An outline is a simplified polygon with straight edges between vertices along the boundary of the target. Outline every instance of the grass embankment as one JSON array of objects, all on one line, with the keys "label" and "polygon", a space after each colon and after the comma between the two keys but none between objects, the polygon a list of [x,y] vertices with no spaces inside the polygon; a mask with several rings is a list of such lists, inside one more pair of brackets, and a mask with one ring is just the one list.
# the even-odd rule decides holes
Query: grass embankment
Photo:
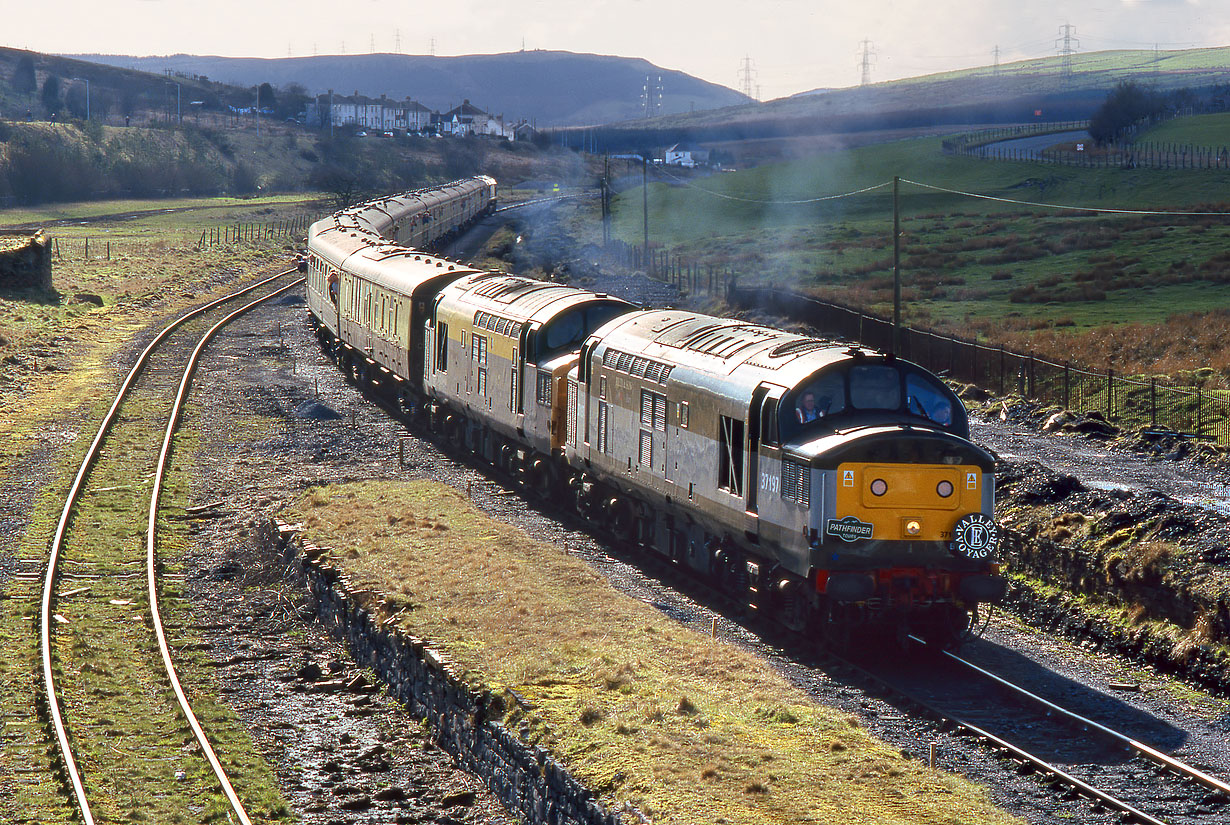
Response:
[{"label": "grass embankment", "polygon": [[431,482],[373,482],[313,488],[296,507],[307,540],[334,548],[329,554],[354,584],[383,594],[398,626],[438,647],[476,684],[515,691],[529,706],[510,700],[510,725],[554,751],[577,777],[609,803],[631,802],[659,823],[909,822],[988,823],[1013,821],[988,803],[983,790],[959,778],[932,771],[868,736],[851,717],[817,705],[753,655],[684,628],[647,605],[619,593],[584,564],[514,528],[489,520],[453,489]]},{"label": "grass embankment", "polygon": [[[72,259],[56,263],[52,275],[57,294],[0,292],[0,463],[8,496],[5,503],[28,513],[29,522],[18,535],[0,540],[0,558],[20,560],[20,571],[41,570],[65,490],[117,384],[117,358],[157,317],[173,314],[252,276],[247,273],[289,260],[279,242],[197,252],[179,242],[176,229],[151,230],[141,255],[122,256],[109,261]],[[42,720],[36,710],[39,693],[37,639],[34,629],[39,581],[25,578],[8,580],[0,620],[0,716],[4,721],[0,751],[0,821],[56,822],[71,819]],[[116,664],[134,660],[133,645],[149,632],[142,619],[143,596],[122,596],[132,603],[114,605],[102,597],[102,615],[86,615],[85,606],[98,592],[62,596],[61,612],[70,620],[62,628],[63,676],[68,684],[85,676],[108,680],[127,670]],[[138,498],[149,482],[135,452],[113,441],[113,481],[93,476],[90,489],[96,491],[77,518],[110,538],[84,550],[103,569],[139,573],[140,536],[133,533],[131,514],[117,498]],[[257,798],[259,811],[278,811],[281,804],[268,767],[260,763],[246,732],[226,706],[206,703],[205,724],[222,734],[216,748],[243,763],[245,798]],[[148,703],[129,710],[120,694],[105,685],[64,709],[74,723],[115,724],[114,746],[133,720],[144,717],[146,730],[172,737],[183,734],[177,725],[162,725],[142,716]],[[155,811],[163,787],[146,779],[150,763],[133,755],[129,780],[118,780],[102,810]],[[199,649],[178,654],[184,684],[204,695],[212,693],[212,675]],[[197,640],[184,631],[185,611],[171,586],[163,591],[174,646],[194,647]],[[126,579],[99,581],[77,578],[61,585],[61,594],[86,586],[93,590],[133,582]],[[172,536],[163,546],[166,573],[176,573],[179,537]],[[103,306],[72,299],[79,292],[100,295]],[[99,764],[94,755],[86,754],[87,773]],[[203,819],[216,811],[208,806],[196,812]],[[70,564],[70,574],[93,570]],[[193,784],[201,782],[184,758]],[[102,774],[94,773],[86,777],[93,787]],[[182,477],[170,483],[183,490]],[[123,226],[141,228],[141,220]]]},{"label": "grass embankment", "polygon": [[[1172,315],[1230,308],[1230,228],[1223,217],[1118,215],[1032,207],[935,191],[901,183],[903,301],[905,322],[1039,350],[1040,354],[1128,372],[1213,367],[1230,377],[1230,350],[1194,355],[1167,330]],[[650,239],[688,260],[738,272],[742,282],[786,285],[885,315],[892,314],[892,196],[888,187],[846,198],[802,204],[783,203],[840,194],[891,181],[894,175],[940,187],[1010,199],[1095,208],[1230,211],[1225,193],[1230,171],[1089,169],[944,156],[937,139],[917,139],[838,152],[732,174],[650,184]],[[1088,331],[1122,322],[1152,325],[1159,341],[1171,338],[1171,347],[1096,347]],[[616,236],[635,244],[642,240],[640,187],[624,192],[615,205]],[[1203,315],[1179,321],[1193,327],[1212,326]],[[1035,337],[1039,329],[1054,331],[1049,337]]]},{"label": "grass embankment", "polygon": [[1219,113],[1199,115],[1169,120],[1137,136],[1136,141],[1148,143],[1172,143],[1182,145],[1190,145],[1202,148],[1218,150],[1230,145],[1230,113]]}]

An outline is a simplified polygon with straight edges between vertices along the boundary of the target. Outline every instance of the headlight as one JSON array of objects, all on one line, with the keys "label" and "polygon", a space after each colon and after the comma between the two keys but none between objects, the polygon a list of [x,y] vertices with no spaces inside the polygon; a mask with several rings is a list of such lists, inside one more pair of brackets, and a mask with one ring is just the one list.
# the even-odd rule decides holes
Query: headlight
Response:
[{"label": "headlight", "polygon": [[870,488],[872,494],[878,497],[883,496],[887,492],[888,486],[886,481],[882,479],[876,479],[871,483]]},{"label": "headlight", "polygon": [[949,481],[945,480],[938,483],[936,491],[939,496],[943,498],[948,498],[954,493],[954,485]]}]

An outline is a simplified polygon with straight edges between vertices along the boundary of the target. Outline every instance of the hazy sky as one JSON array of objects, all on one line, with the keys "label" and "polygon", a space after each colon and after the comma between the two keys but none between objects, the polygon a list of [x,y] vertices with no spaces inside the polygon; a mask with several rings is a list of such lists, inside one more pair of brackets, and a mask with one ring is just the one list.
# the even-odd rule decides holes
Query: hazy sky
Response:
[{"label": "hazy sky", "polygon": [[734,88],[741,88],[740,68],[749,56],[762,100],[813,88],[855,85],[860,81],[860,42],[869,39],[873,47],[872,80],[883,80],[992,63],[992,50],[998,45],[1001,61],[1054,55],[1062,24],[1071,24],[1081,51],[1127,48],[1177,48],[1230,45],[1230,0],[845,0],[490,0],[349,0],[209,0],[203,3],[180,0],[7,0],[0,43],[44,52],[152,55],[183,53],[270,57],[376,52],[431,53],[449,55],[543,48],[639,57]]}]

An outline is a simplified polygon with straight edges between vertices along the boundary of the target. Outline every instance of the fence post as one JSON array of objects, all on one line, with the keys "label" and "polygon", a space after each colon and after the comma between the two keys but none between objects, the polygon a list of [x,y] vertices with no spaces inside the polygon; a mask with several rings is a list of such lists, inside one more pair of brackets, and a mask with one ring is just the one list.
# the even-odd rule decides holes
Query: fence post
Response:
[{"label": "fence post", "polygon": [[1064,401],[1063,405],[1065,410],[1070,410],[1071,406],[1070,397],[1070,366],[1068,362],[1064,362],[1064,396],[1063,394]]},{"label": "fence post", "polygon": [[1203,400],[1201,387],[1197,386],[1196,389],[1197,411],[1197,420],[1196,435],[1198,436],[1202,435],[1203,427]]},{"label": "fence post", "polygon": [[1108,368],[1107,377],[1107,400],[1106,404],[1107,414],[1107,420],[1110,421],[1113,417],[1113,383],[1114,375],[1113,368]]},{"label": "fence post", "polygon": [[1029,356],[1028,381],[1029,397],[1033,398],[1037,398],[1036,383],[1036,362],[1034,354],[1031,352]]},{"label": "fence post", "polygon": [[999,395],[1002,397],[1005,391],[1005,372],[1006,368],[1005,363],[1005,349],[1002,343],[999,347]]},{"label": "fence post", "polygon": [[1156,389],[1156,376],[1150,378],[1150,413],[1151,427],[1156,429],[1157,425]]}]

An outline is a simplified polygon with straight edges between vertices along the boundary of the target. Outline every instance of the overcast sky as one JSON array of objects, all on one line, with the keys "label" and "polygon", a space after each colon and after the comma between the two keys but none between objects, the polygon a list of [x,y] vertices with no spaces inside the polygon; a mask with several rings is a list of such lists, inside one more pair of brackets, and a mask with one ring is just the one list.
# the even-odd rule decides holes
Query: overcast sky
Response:
[{"label": "overcast sky", "polygon": [[450,55],[514,51],[525,47],[639,57],[734,88],[742,88],[741,67],[748,56],[762,100],[815,88],[856,85],[860,79],[860,42],[869,39],[873,48],[872,79],[878,81],[991,63],[997,45],[1001,62],[1055,55],[1061,26],[1069,23],[1081,51],[1127,48],[1172,49],[1230,44],[1230,0],[844,0],[449,0],[445,2],[418,0],[210,0],[204,3],[181,0],[9,0],[0,37],[4,45],[46,52],[151,55],[178,53],[273,57],[372,52],[432,53]]}]

